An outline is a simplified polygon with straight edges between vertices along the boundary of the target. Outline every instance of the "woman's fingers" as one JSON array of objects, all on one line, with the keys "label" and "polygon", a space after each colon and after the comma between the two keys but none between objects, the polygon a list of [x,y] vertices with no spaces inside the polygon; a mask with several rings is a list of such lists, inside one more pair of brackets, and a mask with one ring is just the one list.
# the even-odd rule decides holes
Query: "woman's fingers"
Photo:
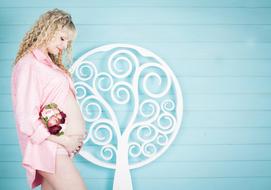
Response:
[{"label": "woman's fingers", "polygon": [[75,154],[76,154],[81,150],[82,146],[83,145],[79,145],[76,149],[74,153]]},{"label": "woman's fingers", "polygon": [[77,154],[80,150],[84,143],[83,142],[83,135],[71,135],[70,137],[72,141],[71,142],[69,150],[70,148],[70,154],[74,154],[73,155]]},{"label": "woman's fingers", "polygon": [[77,146],[76,147],[72,152],[75,153],[79,152],[79,151],[81,148],[83,143],[81,143]]}]

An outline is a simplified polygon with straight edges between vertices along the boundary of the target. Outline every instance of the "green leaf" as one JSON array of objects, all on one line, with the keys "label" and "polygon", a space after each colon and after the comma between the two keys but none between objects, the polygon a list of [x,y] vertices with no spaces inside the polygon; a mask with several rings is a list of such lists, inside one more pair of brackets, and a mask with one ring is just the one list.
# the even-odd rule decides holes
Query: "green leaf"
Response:
[{"label": "green leaf", "polygon": [[57,134],[55,135],[59,136],[64,135],[64,132],[63,131]]},{"label": "green leaf", "polygon": [[52,103],[46,105],[45,108],[48,109],[57,108],[59,106],[57,104],[52,102]]}]

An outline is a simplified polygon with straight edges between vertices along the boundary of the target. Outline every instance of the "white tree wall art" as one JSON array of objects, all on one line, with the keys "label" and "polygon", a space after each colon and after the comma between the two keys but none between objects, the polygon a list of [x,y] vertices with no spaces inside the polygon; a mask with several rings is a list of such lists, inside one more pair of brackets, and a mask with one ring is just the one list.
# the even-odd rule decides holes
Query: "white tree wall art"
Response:
[{"label": "white tree wall art", "polygon": [[83,158],[99,166],[115,170],[113,186],[113,190],[132,190],[133,188],[130,170],[141,167],[153,161],[163,154],[167,148],[171,145],[177,134],[181,124],[183,112],[183,99],[181,89],[177,80],[173,72],[162,59],[152,52],[144,48],[138,46],[126,44],[109,44],[91,50],[84,54],[74,63],[70,69],[73,77],[78,101],[86,123],[88,134],[84,142],[84,145],[79,153]]}]

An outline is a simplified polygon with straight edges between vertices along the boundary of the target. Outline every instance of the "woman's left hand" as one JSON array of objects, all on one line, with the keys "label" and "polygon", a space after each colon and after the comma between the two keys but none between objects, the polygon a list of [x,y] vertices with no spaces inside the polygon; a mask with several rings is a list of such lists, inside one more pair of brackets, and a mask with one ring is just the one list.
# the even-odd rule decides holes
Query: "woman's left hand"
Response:
[{"label": "woman's left hand", "polygon": [[77,148],[74,152],[74,154],[76,154],[81,150],[83,143],[81,145],[77,147]]},{"label": "woman's left hand", "polygon": [[[83,140],[80,145],[72,152],[73,156],[75,156],[81,149],[83,145]],[[87,137],[88,133],[89,132],[85,131],[83,138],[84,139]]]},{"label": "woman's left hand", "polygon": [[81,142],[81,143],[73,152],[74,155],[78,153],[81,149],[83,145],[83,142]]}]

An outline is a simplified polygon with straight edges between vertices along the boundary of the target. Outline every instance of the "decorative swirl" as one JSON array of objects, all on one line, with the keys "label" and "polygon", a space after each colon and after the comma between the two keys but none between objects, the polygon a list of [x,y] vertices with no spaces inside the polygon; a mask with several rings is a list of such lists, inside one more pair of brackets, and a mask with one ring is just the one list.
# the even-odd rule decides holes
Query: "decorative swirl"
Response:
[{"label": "decorative swirl", "polygon": [[93,122],[93,123],[89,129],[89,133],[87,138],[90,138],[94,144],[95,143],[97,145],[101,145],[101,146],[109,144],[111,141],[113,136],[112,135],[113,132],[111,127],[112,127],[109,120],[105,119],[101,119],[101,120]]},{"label": "decorative swirl", "polygon": [[163,111],[164,112],[170,112],[174,110],[175,108],[175,104],[171,99],[168,99],[164,100],[161,104],[161,108]]},{"label": "decorative swirl", "polygon": [[164,71],[164,70],[163,66],[157,63],[145,63],[139,67],[138,72],[134,80],[138,80],[139,75],[147,68],[154,67],[154,68],[158,68],[165,73],[166,79],[166,85],[164,89],[159,93],[154,93],[149,90],[147,86],[147,81],[152,77],[156,78],[158,81],[158,85],[156,86],[161,86],[162,84],[162,80],[160,75],[156,73],[152,72],[147,73],[143,78],[143,83],[142,81],[143,88],[146,94],[151,97],[154,98],[160,98],[167,94],[171,86],[172,80],[168,73]]},{"label": "decorative swirl", "polygon": [[139,143],[133,142],[134,143],[129,143],[128,147],[129,145],[128,152],[129,150],[129,155],[134,158],[139,157],[141,153],[141,147]]},{"label": "decorative swirl", "polygon": [[[113,84],[113,80],[112,76],[105,72],[103,72],[99,73],[99,74],[95,76],[93,84],[94,84],[94,89],[100,89],[102,91],[107,91],[111,89]],[[106,86],[107,87],[103,87],[106,85],[104,84],[107,84]],[[109,81],[108,84],[106,82],[107,81]],[[97,86],[96,84],[97,82]]]},{"label": "decorative swirl", "polygon": [[146,125],[143,125],[138,127],[136,131],[137,138],[143,142],[151,142],[157,137],[158,133],[155,127],[156,126],[154,126],[150,124]]},{"label": "decorative swirl", "polygon": [[168,136],[164,134],[159,134],[156,139],[157,144],[161,146],[163,146],[167,145],[168,141]]},{"label": "decorative swirl", "polygon": [[100,154],[103,159],[108,161],[112,159],[115,154],[116,156],[117,149],[116,151],[116,147],[111,144],[107,144],[109,145],[104,145],[100,150]]},{"label": "decorative swirl", "polygon": [[142,154],[147,157],[150,157],[156,154],[157,150],[157,146],[156,148],[155,144],[151,143],[147,143],[143,144],[142,150]]},{"label": "decorative swirl", "polygon": [[87,91],[85,85],[86,85],[88,84],[82,85],[81,86],[82,82],[77,82],[75,83],[74,84],[76,92],[77,98],[78,99],[80,99],[78,100],[82,99],[87,96]]},{"label": "decorative swirl", "polygon": [[95,63],[93,63],[89,61],[82,61],[78,68],[76,68],[75,72],[77,77],[78,77],[79,80],[84,81],[91,80],[97,73],[97,69],[94,64]]},{"label": "decorative swirl", "polygon": [[[138,68],[139,62],[136,56],[131,52],[127,50],[119,50],[111,54],[108,61],[108,67],[109,71],[114,77],[119,78],[124,78],[131,74],[133,65],[132,62],[134,63],[135,69]],[[117,64],[118,62],[123,64],[127,65],[128,68],[120,68],[117,66],[122,64]],[[131,60],[124,56],[120,56],[121,54],[125,54],[129,56],[132,60]]]},{"label": "decorative swirl", "polygon": [[[167,134],[171,133],[174,129],[175,123],[176,125],[176,120],[174,116],[172,114],[168,113],[164,113],[160,115],[159,116],[157,120],[157,123],[159,132],[163,134]],[[168,121],[168,124],[163,124],[162,122],[164,121]]]},{"label": "decorative swirl", "polygon": [[[102,108],[100,104],[101,104],[98,100],[98,98],[93,95],[86,97],[80,104],[80,107],[82,111],[84,119],[89,122],[92,122],[97,120],[101,118],[102,112]],[[96,112],[96,116],[95,114]]]},{"label": "decorative swirl", "polygon": [[[113,101],[119,104],[125,104],[129,102],[130,100],[130,91],[132,91],[132,87],[129,83],[122,81],[120,82],[118,82],[114,84],[111,90],[111,96]],[[116,92],[116,96],[115,94]]]},{"label": "decorative swirl", "polygon": [[[147,123],[152,123],[158,116],[160,112],[160,108],[158,103],[156,103],[158,102],[152,99],[148,99],[146,100],[145,100],[141,103],[139,109],[139,113],[144,117],[149,119],[144,121]],[[149,113],[147,113],[147,109],[149,108],[150,109]]]}]

